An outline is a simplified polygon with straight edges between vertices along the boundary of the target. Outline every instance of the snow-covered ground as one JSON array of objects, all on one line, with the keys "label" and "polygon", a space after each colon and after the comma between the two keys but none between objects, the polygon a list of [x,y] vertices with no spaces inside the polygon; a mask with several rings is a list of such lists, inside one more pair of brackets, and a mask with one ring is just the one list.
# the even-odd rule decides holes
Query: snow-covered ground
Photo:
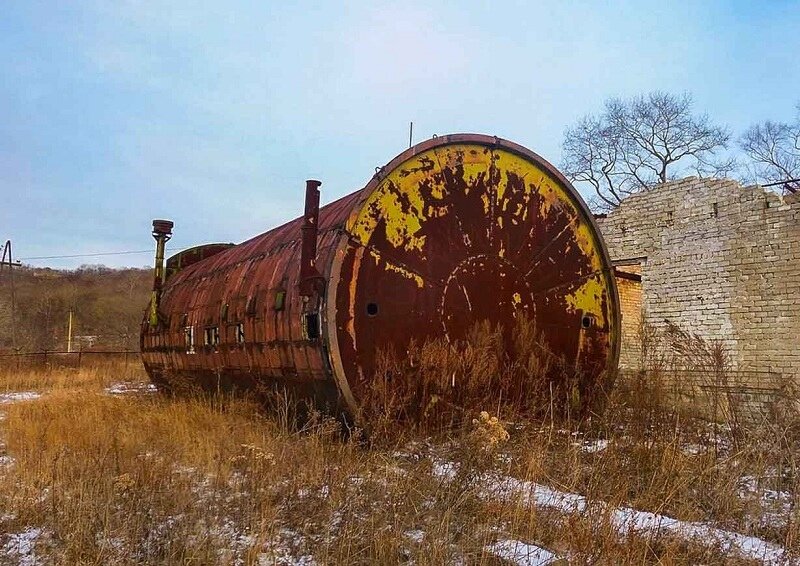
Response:
[{"label": "snow-covered ground", "polygon": [[554,564],[563,558],[550,551],[539,546],[512,539],[502,539],[486,547],[488,552],[508,562],[521,566],[545,566]]},{"label": "snow-covered ground", "polygon": [[745,558],[757,560],[765,564],[783,564],[786,552],[783,547],[756,537],[748,536],[715,527],[709,523],[681,521],[668,516],[626,507],[612,507],[604,502],[592,501],[581,495],[557,490],[544,485],[504,476],[486,482],[485,497],[505,500],[521,498],[525,504],[552,509],[569,514],[595,514],[601,517],[607,516],[615,529],[623,536],[629,533],[646,534],[664,533],[679,538],[707,545],[716,545],[725,552]]},{"label": "snow-covered ground", "polygon": [[[46,534],[43,529],[35,527],[27,527],[23,531],[8,533],[0,539],[3,543],[0,547],[0,558],[6,558],[21,566],[35,566],[45,563],[35,554],[35,547],[37,540]],[[0,393],[0,405],[5,405],[38,399],[42,393],[31,391],[12,392]],[[14,458],[5,453],[5,445],[0,436],[0,473],[14,464]],[[0,518],[0,525],[5,521],[14,519],[14,515],[4,514]],[[0,421],[5,420],[6,414],[0,411]]]},{"label": "snow-covered ground", "polygon": [[0,405],[5,405],[23,401],[38,399],[41,395],[41,393],[32,391],[23,391],[19,392],[14,392],[0,393]]},{"label": "snow-covered ground", "polygon": [[[558,490],[545,485],[521,480],[507,476],[490,475],[485,478],[482,496],[486,500],[509,501],[520,500],[526,505],[555,510],[562,513],[602,517],[608,517],[615,530],[622,536],[632,533],[641,534],[664,534],[701,544],[718,546],[723,552],[743,558],[756,560],[764,564],[777,565],[786,563],[786,551],[784,547],[759,538],[717,528],[710,523],[682,521],[668,516],[626,507],[613,507],[602,501],[593,501],[582,495]],[[434,465],[434,474],[444,479],[454,478],[457,468],[456,464],[445,462]]]},{"label": "snow-covered ground", "polygon": [[[110,395],[143,394],[150,394],[158,392],[156,386],[151,383],[143,382],[116,382],[105,388],[104,392]],[[34,391],[16,391],[12,392],[0,393],[0,405],[6,405],[25,401],[34,400],[42,397],[42,393]]]},{"label": "snow-covered ground", "polygon": [[158,392],[156,386],[151,383],[135,382],[118,382],[113,384],[103,390],[108,394],[113,395],[140,394],[144,393],[147,394]]},{"label": "snow-covered ground", "polygon": [[[574,493],[504,475],[488,474],[482,483],[481,497],[488,501],[513,501],[528,506],[608,521],[621,538],[629,534],[646,535],[665,535],[703,545],[715,546],[729,556],[754,560],[764,564],[783,564],[787,562],[786,548],[763,539],[719,528],[710,523],[683,521],[665,515],[623,506],[618,507]],[[741,477],[739,496],[744,501],[756,501],[764,512],[757,520],[762,524],[785,524],[791,512],[791,494],[773,489],[755,477]],[[258,564],[285,564],[310,566],[315,564],[314,558],[301,550],[310,546],[301,535],[286,526],[278,530],[273,540],[264,542],[256,557]],[[501,537],[495,542],[486,546],[485,551],[510,563],[522,566],[543,566],[562,562],[569,559],[534,542]],[[38,526],[28,525],[11,532],[0,533],[0,562],[7,558],[18,564],[31,566],[43,563],[36,553],[37,544],[51,540],[51,533]],[[208,535],[219,541],[223,560],[241,555],[256,542],[255,535],[238,531],[233,520],[224,520],[216,527],[211,527]],[[155,387],[145,383],[118,382],[105,389],[105,393],[110,395],[147,394],[155,392]],[[0,393],[0,406],[39,399],[43,394],[33,391]],[[599,453],[609,448],[609,441],[602,439],[591,440],[576,438],[571,443],[584,453]],[[457,465],[450,462],[438,462],[433,469],[434,475],[448,482],[456,475]],[[14,464],[14,458],[6,453],[0,437],[0,475]],[[407,540],[416,544],[422,543],[427,535],[423,530],[416,529],[405,532]],[[199,479],[197,495],[201,498],[211,479]],[[175,473],[194,475],[196,470],[176,465]],[[124,544],[107,541],[103,545],[120,546],[119,552],[124,552]],[[14,516],[0,516],[0,528]],[[316,495],[326,499],[329,492],[325,489]],[[689,454],[700,450],[692,445],[688,447]],[[157,457],[157,454],[149,453],[142,457]],[[401,468],[395,466],[396,473],[404,473]],[[170,530],[168,521],[163,528]]]},{"label": "snow-covered ground", "polygon": [[20,532],[9,534],[5,543],[0,549],[0,558],[8,558],[14,561],[14,563],[20,566],[36,566],[45,564],[45,562],[38,557],[35,551],[37,541],[48,534],[43,529],[39,528],[30,527]]},{"label": "snow-covered ground", "polygon": [[599,439],[591,441],[586,441],[582,443],[572,443],[576,446],[579,446],[582,452],[587,453],[594,453],[601,452],[607,448],[609,444],[609,441],[605,439]]},{"label": "snow-covered ground", "polygon": [[[9,405],[15,403],[33,400],[37,399],[41,397],[41,393],[33,391],[19,391],[17,392],[12,392],[0,393],[0,405]],[[0,434],[0,473],[4,469],[11,467],[15,462],[14,458],[6,453],[6,447]],[[6,419],[6,413],[0,410],[0,423]]]}]

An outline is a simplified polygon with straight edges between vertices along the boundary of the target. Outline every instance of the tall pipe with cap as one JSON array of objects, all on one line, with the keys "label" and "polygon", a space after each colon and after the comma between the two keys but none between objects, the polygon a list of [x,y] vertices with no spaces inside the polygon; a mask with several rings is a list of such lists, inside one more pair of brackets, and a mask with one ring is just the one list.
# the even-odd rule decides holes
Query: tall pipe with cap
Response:
[{"label": "tall pipe with cap", "polygon": [[150,308],[149,321],[152,328],[158,327],[159,322],[159,306],[161,297],[161,293],[165,280],[164,258],[166,242],[171,238],[174,224],[172,221],[155,219],[153,223],[152,235],[156,242],[156,248],[153,285]]}]

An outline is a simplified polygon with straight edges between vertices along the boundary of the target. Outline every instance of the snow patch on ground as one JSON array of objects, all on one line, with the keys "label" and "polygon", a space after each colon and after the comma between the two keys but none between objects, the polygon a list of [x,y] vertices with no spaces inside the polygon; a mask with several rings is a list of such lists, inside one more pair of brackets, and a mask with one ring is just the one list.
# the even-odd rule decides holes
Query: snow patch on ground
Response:
[{"label": "snow patch on ground", "polygon": [[[548,486],[505,476],[486,477],[486,487],[482,494],[483,498],[506,500],[521,499],[524,504],[551,509],[568,514],[590,514],[609,517],[612,526],[623,536],[629,533],[646,534],[662,533],[682,539],[695,541],[701,544],[716,544],[724,551],[767,564],[784,564],[787,551],[781,546],[759,538],[717,528],[708,523],[682,521],[668,516],[626,507],[613,507],[602,501],[592,501],[583,495],[556,490]],[[436,462],[433,468],[433,474],[445,480],[450,480],[456,476],[456,465],[449,462]]]},{"label": "snow patch on ground", "polygon": [[526,503],[571,514],[583,514],[590,511],[609,516],[612,524],[619,533],[623,535],[631,532],[640,533],[663,533],[687,540],[694,540],[703,544],[717,544],[725,552],[734,553],[746,558],[761,561],[766,564],[783,564],[786,550],[781,546],[756,537],[748,536],[714,527],[707,523],[682,521],[667,516],[625,507],[614,508],[603,502],[591,501],[582,495],[559,491],[543,485],[507,477],[501,477],[495,482],[488,482],[492,486],[485,495],[506,499],[520,498]]},{"label": "snow patch on ground", "polygon": [[275,565],[292,566],[315,566],[318,564],[310,554],[303,554],[299,551],[307,544],[304,536],[289,528],[283,528],[278,532],[278,536],[265,544],[265,552],[259,554],[257,560],[259,566],[271,566]]},{"label": "snow patch on ground", "polygon": [[752,504],[758,511],[750,517],[751,522],[762,527],[773,527],[782,528],[787,526],[791,518],[792,508],[792,493],[778,489],[771,489],[767,486],[777,487],[781,486],[777,473],[772,473],[758,478],[751,476],[744,476],[740,478],[738,493],[739,498],[743,501]]},{"label": "snow patch on ground", "polygon": [[435,462],[432,471],[434,475],[443,479],[449,480],[455,478],[457,466],[451,462]]},{"label": "snow patch on ground", "polygon": [[151,383],[133,382],[117,382],[119,383],[114,383],[105,389],[105,393],[112,395],[141,394],[147,394],[156,393],[157,389],[155,385]]},{"label": "snow patch on ground", "polygon": [[224,542],[222,546],[217,552],[221,563],[226,563],[238,566],[244,566],[245,562],[243,557],[247,555],[247,550],[256,544],[256,537],[250,534],[243,533],[238,530],[233,520],[227,517],[223,519],[222,524],[210,529],[210,535],[215,539]]},{"label": "snow patch on ground", "polygon": [[20,566],[33,566],[45,563],[38,558],[35,552],[35,547],[37,540],[45,534],[44,529],[29,527],[24,531],[8,535],[5,543],[0,549],[0,556],[4,556],[15,559]]},{"label": "snow patch on ground", "polygon": [[698,455],[703,454],[707,451],[707,447],[699,444],[690,443],[685,445],[680,448],[685,454],[694,455]]},{"label": "snow patch on ground", "polygon": [[41,393],[30,391],[24,391],[20,392],[9,392],[0,394],[0,405],[10,404],[25,401],[37,399],[41,397]]},{"label": "snow patch on ground", "polygon": [[593,453],[600,452],[606,449],[609,445],[609,441],[605,439],[598,439],[591,441],[587,441],[582,444],[578,443],[573,444],[577,446],[581,446],[581,451],[585,453]]},{"label": "snow patch on ground", "polygon": [[545,566],[556,563],[562,558],[548,550],[538,546],[511,539],[506,540],[500,540],[485,548],[488,552],[504,560],[520,566]]}]

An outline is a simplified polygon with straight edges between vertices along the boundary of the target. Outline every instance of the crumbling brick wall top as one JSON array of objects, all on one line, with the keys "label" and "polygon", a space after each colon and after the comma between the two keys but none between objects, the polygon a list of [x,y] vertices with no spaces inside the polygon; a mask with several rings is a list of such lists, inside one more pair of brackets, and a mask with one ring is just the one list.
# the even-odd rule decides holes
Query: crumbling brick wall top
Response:
[{"label": "crumbling brick wall top", "polygon": [[800,375],[800,349],[796,346],[800,331],[800,195],[781,196],[758,186],[743,186],[732,180],[689,177],[657,186],[627,198],[619,207],[598,222],[613,260],[625,262],[640,257],[643,299],[647,323],[657,327],[670,322],[707,339],[722,341],[730,354],[732,365],[739,370],[770,371]]}]

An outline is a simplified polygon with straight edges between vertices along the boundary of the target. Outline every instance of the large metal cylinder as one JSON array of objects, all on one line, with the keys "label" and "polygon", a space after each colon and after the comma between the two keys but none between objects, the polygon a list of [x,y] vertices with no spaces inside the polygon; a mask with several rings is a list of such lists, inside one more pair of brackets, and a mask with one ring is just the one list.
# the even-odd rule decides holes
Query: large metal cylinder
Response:
[{"label": "large metal cylinder", "polygon": [[[364,188],[315,211],[306,206],[306,215],[236,246],[215,244],[181,253],[167,261],[168,278],[160,291],[159,326],[143,323],[141,345],[145,367],[156,384],[167,387],[183,380],[210,388],[234,386],[246,388],[284,384],[355,414],[374,385],[377,353],[383,351],[404,352],[412,338],[418,343],[430,338],[461,339],[472,324],[485,320],[511,329],[522,314],[534,320],[553,356],[575,367],[588,395],[616,369],[619,345],[619,311],[612,266],[591,214],[571,184],[552,166],[536,154],[511,142],[485,135],[459,134],[435,138],[411,147],[378,171]],[[310,184],[311,203],[318,185]],[[302,257],[311,248],[317,257]]]}]

